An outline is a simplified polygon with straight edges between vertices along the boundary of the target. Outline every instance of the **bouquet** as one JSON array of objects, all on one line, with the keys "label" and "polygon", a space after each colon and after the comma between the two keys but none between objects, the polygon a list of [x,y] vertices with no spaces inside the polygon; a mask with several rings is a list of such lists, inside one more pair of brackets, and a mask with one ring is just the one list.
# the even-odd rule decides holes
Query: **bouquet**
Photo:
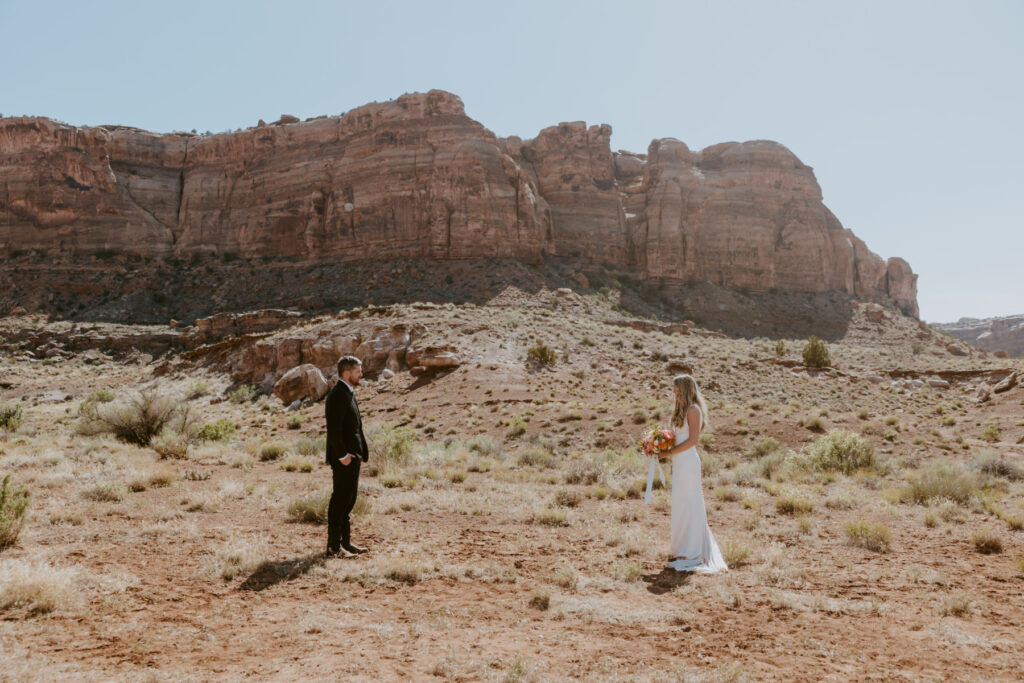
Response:
[{"label": "bouquet", "polygon": [[660,458],[662,453],[672,448],[675,444],[675,435],[674,431],[656,426],[643,435],[641,446],[642,453],[646,456],[655,456]]},{"label": "bouquet", "polygon": [[650,458],[649,469],[645,497],[645,502],[649,504],[652,499],[652,491],[656,469],[660,476],[662,487],[666,487],[665,476],[660,462],[663,453],[671,449],[675,444],[675,434],[673,430],[665,429],[655,426],[645,434],[641,441],[641,452]]}]

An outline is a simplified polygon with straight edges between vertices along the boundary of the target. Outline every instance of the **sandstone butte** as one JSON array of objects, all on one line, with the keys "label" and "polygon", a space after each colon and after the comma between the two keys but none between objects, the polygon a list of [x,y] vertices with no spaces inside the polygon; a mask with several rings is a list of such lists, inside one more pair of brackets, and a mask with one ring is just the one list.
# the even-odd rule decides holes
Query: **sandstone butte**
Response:
[{"label": "sandstone butte", "polygon": [[544,129],[534,139],[501,138],[467,116],[459,96],[434,90],[360,107],[342,115],[301,121],[289,116],[242,131],[204,136],[185,133],[158,134],[122,126],[76,127],[40,117],[0,118],[0,256],[34,253],[65,260],[104,253],[154,258],[179,258],[205,254],[235,257],[323,260],[513,258],[532,264],[562,257],[617,268],[648,284],[671,287],[703,282],[751,291],[841,292],[861,300],[891,303],[917,318],[916,276],[902,258],[880,259],[826,208],[814,172],[785,147],[772,141],[724,142],[696,152],[672,137],[652,141],[646,154],[610,150],[611,126],[564,123]]}]

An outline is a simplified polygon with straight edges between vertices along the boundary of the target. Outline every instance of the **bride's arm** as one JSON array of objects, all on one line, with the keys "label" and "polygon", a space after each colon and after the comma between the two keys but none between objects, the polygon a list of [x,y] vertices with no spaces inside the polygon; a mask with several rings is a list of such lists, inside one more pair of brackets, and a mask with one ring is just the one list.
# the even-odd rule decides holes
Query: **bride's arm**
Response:
[{"label": "bride's arm", "polygon": [[670,454],[674,455],[687,450],[697,445],[699,441],[700,433],[700,413],[697,407],[692,405],[688,408],[686,417],[688,426],[688,432],[690,436],[683,442],[674,446]]}]

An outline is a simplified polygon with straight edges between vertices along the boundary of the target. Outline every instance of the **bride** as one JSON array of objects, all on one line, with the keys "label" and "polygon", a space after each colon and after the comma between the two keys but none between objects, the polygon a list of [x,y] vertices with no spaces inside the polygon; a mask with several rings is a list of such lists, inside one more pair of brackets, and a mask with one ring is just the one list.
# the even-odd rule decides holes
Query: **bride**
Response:
[{"label": "bride", "polygon": [[671,522],[670,552],[673,559],[667,566],[678,571],[692,571],[702,573],[714,573],[728,570],[707,522],[701,478],[701,461],[696,449],[707,411],[705,402],[693,377],[689,375],[678,375],[673,380],[675,403],[671,424],[675,432],[675,446],[664,454],[672,457],[671,490],[672,505]]}]

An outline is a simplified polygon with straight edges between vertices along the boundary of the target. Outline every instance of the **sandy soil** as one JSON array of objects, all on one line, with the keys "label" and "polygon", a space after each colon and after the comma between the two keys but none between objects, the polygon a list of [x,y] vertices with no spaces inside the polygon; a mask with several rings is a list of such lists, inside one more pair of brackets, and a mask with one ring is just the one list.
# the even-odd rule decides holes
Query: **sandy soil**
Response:
[{"label": "sandy soil", "polygon": [[[40,362],[9,346],[2,360],[2,403],[21,402],[26,417],[16,432],[0,434],[0,472],[31,491],[32,505],[19,543],[0,552],[0,568],[35,566],[37,577],[60,570],[42,591],[58,596],[53,610],[33,610],[31,600],[0,607],[0,680],[298,680],[352,678],[359,680],[1018,680],[1024,677],[1024,534],[1016,524],[1024,509],[1024,389],[1018,387],[980,405],[973,398],[980,380],[956,382],[948,389],[898,389],[887,372],[1022,368],[1022,361],[951,357],[940,338],[912,349],[917,323],[897,318],[880,325],[860,319],[831,351],[840,374],[804,372],[773,361],[775,341],[707,338],[643,332],[604,324],[611,304],[597,297],[552,311],[550,294],[507,293],[490,306],[395,310],[394,317],[422,321],[436,337],[459,345],[467,362],[454,372],[421,382],[404,373],[360,388],[360,401],[376,445],[359,494],[366,504],[354,521],[355,540],[371,548],[359,558],[324,559],[325,525],[296,521],[287,508],[299,498],[328,491],[331,476],[315,441],[323,435],[323,402],[290,413],[271,396],[240,403],[225,399],[233,383],[214,367],[176,365],[172,374],[154,379],[153,366],[76,356]],[[670,509],[666,490],[645,506],[638,492],[647,470],[633,448],[642,429],[669,418],[665,357],[688,359],[706,389],[713,424],[702,449],[709,522],[733,569],[722,576],[680,576],[664,568]],[[187,405],[200,424],[229,419],[238,430],[224,441],[195,442],[185,459],[163,459],[152,449],[79,433],[79,404],[96,390],[112,390],[115,404],[149,381]],[[799,456],[832,429],[853,430],[873,445],[876,465],[848,474],[795,468]],[[969,499],[914,503],[903,491],[941,461],[973,478]],[[854,521],[882,525],[890,539],[880,552],[855,545],[845,530]],[[553,369],[530,368],[525,349],[540,336],[563,353]],[[410,453],[389,459],[385,436],[410,438]],[[980,553],[974,538],[982,530],[999,538],[1000,552]],[[777,440],[782,468],[765,477],[770,439]],[[264,462],[259,453],[271,441],[291,454]],[[786,515],[783,500],[806,500],[811,510]],[[798,359],[802,340],[789,340],[785,358]],[[121,500],[97,500],[121,483]],[[983,463],[1002,461],[1001,475]]]}]

